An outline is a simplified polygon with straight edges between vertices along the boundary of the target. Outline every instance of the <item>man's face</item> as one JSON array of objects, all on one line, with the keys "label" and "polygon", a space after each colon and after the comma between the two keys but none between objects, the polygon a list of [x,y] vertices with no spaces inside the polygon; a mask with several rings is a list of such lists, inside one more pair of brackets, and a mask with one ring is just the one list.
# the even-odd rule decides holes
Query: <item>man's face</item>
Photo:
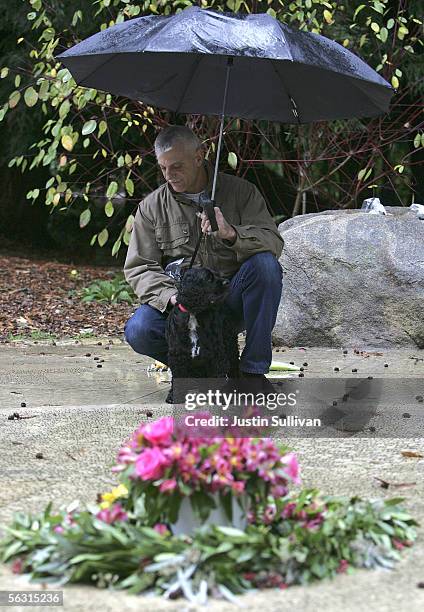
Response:
[{"label": "man's face", "polygon": [[201,149],[195,150],[180,143],[177,143],[169,150],[158,156],[158,163],[165,179],[176,192],[184,192],[191,193],[196,186],[203,163],[204,156]]}]

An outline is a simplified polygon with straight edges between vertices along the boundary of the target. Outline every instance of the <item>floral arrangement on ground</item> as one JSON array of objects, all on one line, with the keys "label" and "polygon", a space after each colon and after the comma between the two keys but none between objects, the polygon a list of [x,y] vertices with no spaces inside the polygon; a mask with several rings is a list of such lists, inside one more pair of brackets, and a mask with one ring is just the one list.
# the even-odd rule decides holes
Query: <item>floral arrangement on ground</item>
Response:
[{"label": "floral arrangement on ground", "polygon": [[[372,501],[323,495],[316,489],[294,489],[300,482],[299,464],[293,452],[269,439],[206,437],[192,438],[180,431],[172,417],[165,417],[148,424],[142,424],[120,450],[113,470],[121,483],[110,492],[99,495],[96,502],[80,509],[78,501],[59,511],[53,511],[51,502],[39,515],[16,514],[12,525],[4,526],[5,536],[0,542],[1,560],[11,563],[14,572],[28,575],[31,581],[57,584],[88,583],[105,588],[124,589],[132,593],[153,592],[172,599],[181,595],[195,603],[205,603],[209,595],[234,600],[235,595],[254,589],[270,587],[283,588],[351,572],[356,568],[394,567],[403,548],[411,545],[416,538],[415,521],[401,506],[402,498]],[[178,532],[178,520],[191,511],[193,515],[193,529],[186,533]],[[217,525],[213,518],[218,509],[224,519]]]}]

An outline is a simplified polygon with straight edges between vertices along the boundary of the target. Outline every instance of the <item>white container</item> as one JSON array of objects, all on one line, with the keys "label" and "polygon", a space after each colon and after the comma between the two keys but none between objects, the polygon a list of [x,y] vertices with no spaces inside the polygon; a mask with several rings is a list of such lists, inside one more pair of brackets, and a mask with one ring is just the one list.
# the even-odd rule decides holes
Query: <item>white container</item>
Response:
[{"label": "white container", "polygon": [[[247,527],[247,496],[241,495],[237,499],[233,495],[232,502],[232,521],[229,520],[224,510],[219,502],[219,494],[214,494],[213,498],[216,504],[217,508],[211,511],[205,522],[200,521],[193,511],[189,497],[185,497],[181,504],[177,522],[171,525],[171,530],[174,535],[182,535],[180,534],[192,535],[196,529],[205,524],[217,526],[223,526],[232,527],[243,530]],[[244,508],[240,507],[239,500]]]},{"label": "white container", "polygon": [[361,209],[362,212],[366,212],[371,214],[375,214],[388,215],[384,207],[381,203],[379,198],[374,197],[372,198],[364,199]]}]

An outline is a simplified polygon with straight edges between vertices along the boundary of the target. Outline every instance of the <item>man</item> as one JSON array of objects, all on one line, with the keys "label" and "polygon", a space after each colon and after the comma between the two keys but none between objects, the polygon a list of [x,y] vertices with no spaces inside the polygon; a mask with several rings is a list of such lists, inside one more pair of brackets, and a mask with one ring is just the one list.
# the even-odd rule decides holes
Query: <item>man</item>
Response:
[{"label": "man", "polygon": [[165,332],[167,313],[175,303],[177,290],[173,279],[163,271],[167,264],[180,258],[190,261],[201,231],[204,235],[194,264],[207,267],[231,279],[227,304],[240,319],[240,331],[246,328],[246,343],[240,361],[240,369],[244,376],[264,380],[272,359],[271,333],[275,323],[282,287],[282,272],[278,260],[282,250],[283,241],[267,209],[264,199],[254,185],[243,179],[222,173],[218,174],[215,198],[215,209],[218,231],[213,233],[205,213],[200,213],[199,203],[202,193],[211,194],[213,174],[211,166],[206,162],[200,140],[188,127],[171,126],[160,132],[155,142],[155,154],[165,180],[164,184],[146,197],[138,206],[124,268],[125,278],[141,301],[141,305],[125,325],[125,339],[135,351],[167,363],[167,347]]}]

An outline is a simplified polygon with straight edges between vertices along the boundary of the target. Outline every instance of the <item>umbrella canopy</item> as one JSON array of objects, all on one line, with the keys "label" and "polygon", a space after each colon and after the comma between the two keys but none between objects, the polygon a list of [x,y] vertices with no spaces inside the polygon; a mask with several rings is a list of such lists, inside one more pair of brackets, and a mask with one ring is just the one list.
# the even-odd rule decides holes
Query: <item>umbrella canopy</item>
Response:
[{"label": "umbrella canopy", "polygon": [[[225,111],[227,115],[250,119],[266,119],[279,122],[298,123],[361,116],[374,116],[387,111],[393,90],[390,84],[358,57],[340,45],[320,35],[293,30],[267,14],[231,14],[191,7],[175,15],[167,16],[150,16],[132,19],[95,34],[57,57],[68,68],[79,85],[106,91],[179,113],[217,115],[223,112],[224,84],[227,80]],[[228,80],[228,65],[231,65],[231,76]]]}]

